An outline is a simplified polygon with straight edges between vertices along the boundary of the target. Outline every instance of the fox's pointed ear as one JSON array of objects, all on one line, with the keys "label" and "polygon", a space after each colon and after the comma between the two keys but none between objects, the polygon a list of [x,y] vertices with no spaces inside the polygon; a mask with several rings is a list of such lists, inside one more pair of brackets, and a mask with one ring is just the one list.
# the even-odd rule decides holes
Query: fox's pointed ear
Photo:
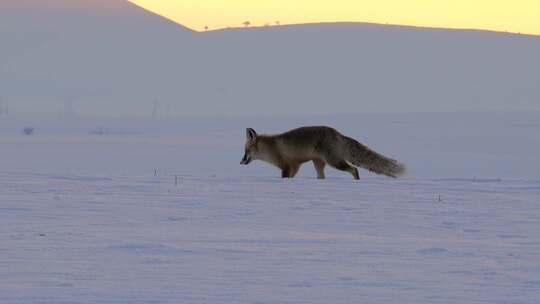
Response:
[{"label": "fox's pointed ear", "polygon": [[255,141],[257,137],[257,134],[255,130],[251,128],[247,128],[246,131],[246,137],[248,141]]}]

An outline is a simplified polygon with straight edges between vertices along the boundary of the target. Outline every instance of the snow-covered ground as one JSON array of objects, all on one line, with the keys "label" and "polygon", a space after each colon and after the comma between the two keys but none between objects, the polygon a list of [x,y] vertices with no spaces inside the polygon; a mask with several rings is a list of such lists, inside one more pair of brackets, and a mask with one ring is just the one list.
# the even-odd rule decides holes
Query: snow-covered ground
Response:
[{"label": "snow-covered ground", "polygon": [[[0,120],[0,303],[322,303],[538,303],[540,299],[540,147],[538,113],[499,113],[408,114],[325,117],[186,119],[71,119],[45,120],[17,118]],[[240,167],[245,127],[253,127],[261,132],[277,132],[307,124],[328,124],[409,165],[410,175],[397,181],[361,172],[362,181],[354,181],[349,175],[329,169],[327,181],[316,180],[313,166],[307,165],[296,180],[281,180],[276,169],[260,163]],[[21,132],[25,126],[36,127],[33,136],[26,136]]]},{"label": "snow-covered ground", "polygon": [[540,288],[540,182],[448,179],[432,180],[396,180],[369,178],[359,182],[343,177],[321,181],[311,178],[288,180],[258,177],[204,178],[178,176],[177,183],[172,175],[124,176],[72,175],[0,173],[0,303],[343,303],[539,303]]}]

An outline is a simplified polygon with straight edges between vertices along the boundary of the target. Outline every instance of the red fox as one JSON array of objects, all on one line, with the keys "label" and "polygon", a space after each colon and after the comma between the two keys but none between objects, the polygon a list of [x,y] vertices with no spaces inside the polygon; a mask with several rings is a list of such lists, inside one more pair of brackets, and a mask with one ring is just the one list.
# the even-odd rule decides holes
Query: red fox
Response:
[{"label": "red fox", "polygon": [[355,179],[359,180],[358,166],[378,174],[382,174],[390,177],[397,178],[405,173],[405,166],[395,160],[379,154],[352,138],[343,135],[333,128],[322,126],[313,126],[294,129],[278,135],[260,135],[252,128],[246,129],[246,135],[245,154],[240,163],[246,165],[255,160],[262,160],[270,163],[281,169],[281,178],[294,178],[302,164],[312,160],[319,179],[325,179],[324,169],[327,164],[339,170],[349,172]]}]

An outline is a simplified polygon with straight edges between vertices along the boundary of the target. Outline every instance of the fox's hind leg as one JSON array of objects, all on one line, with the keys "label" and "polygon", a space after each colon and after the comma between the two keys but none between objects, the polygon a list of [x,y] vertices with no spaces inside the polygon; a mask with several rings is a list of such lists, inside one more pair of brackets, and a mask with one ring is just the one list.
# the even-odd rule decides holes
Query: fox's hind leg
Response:
[{"label": "fox's hind leg", "polygon": [[355,178],[353,179],[360,180],[358,170],[357,168],[352,166],[346,161],[337,157],[333,156],[329,156],[325,157],[326,162],[331,166],[339,170],[348,172]]},{"label": "fox's hind leg", "polygon": [[325,179],[325,175],[324,170],[326,163],[321,159],[314,159],[313,161],[317,174],[317,178],[320,179]]}]

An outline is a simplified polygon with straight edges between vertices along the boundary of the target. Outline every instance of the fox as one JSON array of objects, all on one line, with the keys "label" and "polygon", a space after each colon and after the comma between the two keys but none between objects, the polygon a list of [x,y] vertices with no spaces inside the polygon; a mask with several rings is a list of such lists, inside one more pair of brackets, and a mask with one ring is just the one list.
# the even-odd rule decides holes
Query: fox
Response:
[{"label": "fox", "polygon": [[280,169],[282,178],[294,178],[298,172],[302,164],[312,161],[316,171],[318,179],[325,179],[325,168],[327,164],[336,169],[350,173],[356,181],[360,179],[358,167],[366,169],[372,172],[390,177],[397,178],[405,174],[406,166],[391,158],[381,155],[358,141],[342,134],[332,127],[324,126],[307,126],[294,129],[280,134],[272,135],[259,134],[252,128],[246,128],[245,152],[240,164],[247,165],[256,160],[261,160],[272,164]]}]

